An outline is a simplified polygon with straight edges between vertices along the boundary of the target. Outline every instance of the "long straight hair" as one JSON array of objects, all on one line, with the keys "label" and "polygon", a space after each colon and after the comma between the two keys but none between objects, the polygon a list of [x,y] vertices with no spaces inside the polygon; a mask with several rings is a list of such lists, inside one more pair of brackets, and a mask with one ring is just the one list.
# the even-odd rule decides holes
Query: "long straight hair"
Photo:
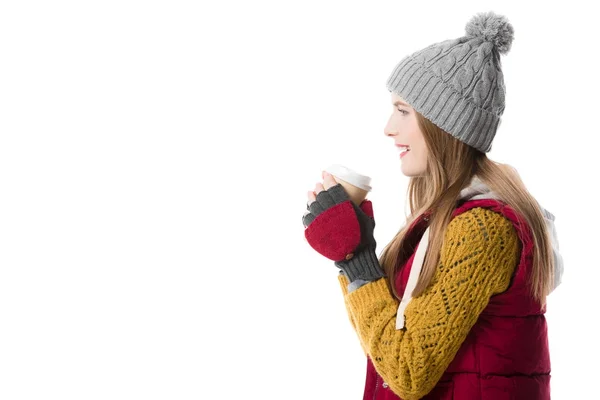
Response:
[{"label": "long straight hair", "polygon": [[[453,210],[457,207],[458,196],[463,188],[467,187],[475,175],[501,198],[500,199],[515,210],[519,219],[524,220],[531,230],[533,242],[533,266],[528,280],[532,296],[543,306],[546,302],[546,296],[550,293],[554,279],[554,261],[551,244],[551,239],[538,203],[528,191],[515,169],[508,165],[492,161],[482,152],[458,140],[415,111],[419,126],[423,134],[428,150],[427,170],[424,176],[410,177],[407,194],[410,211],[406,224],[383,249],[379,260],[388,277],[395,277],[397,270],[402,267],[411,255],[412,250],[404,240],[408,229],[413,221],[426,211],[430,211],[429,224],[430,231],[428,248],[420,275],[412,296],[417,297],[427,288],[440,261],[440,254],[446,229],[451,219]],[[394,295],[399,298],[394,284],[395,280],[391,278],[386,281]]]}]

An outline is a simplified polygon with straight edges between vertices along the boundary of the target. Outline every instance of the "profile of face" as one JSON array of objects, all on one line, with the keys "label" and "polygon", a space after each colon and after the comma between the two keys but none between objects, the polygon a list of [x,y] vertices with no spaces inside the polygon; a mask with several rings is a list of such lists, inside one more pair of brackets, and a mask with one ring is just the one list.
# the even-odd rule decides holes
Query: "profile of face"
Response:
[{"label": "profile of face", "polygon": [[428,153],[423,134],[419,126],[415,110],[401,97],[395,93],[391,91],[391,102],[393,110],[391,115],[384,130],[384,134],[394,140],[395,144],[408,145],[410,150],[403,155],[400,159],[402,172],[406,177],[425,176],[427,165],[427,159]]}]

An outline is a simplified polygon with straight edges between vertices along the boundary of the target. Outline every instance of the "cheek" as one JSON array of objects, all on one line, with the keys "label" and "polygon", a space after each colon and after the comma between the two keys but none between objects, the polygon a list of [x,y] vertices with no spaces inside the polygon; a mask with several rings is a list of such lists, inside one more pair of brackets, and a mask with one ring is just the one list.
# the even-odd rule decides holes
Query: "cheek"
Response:
[{"label": "cheek", "polygon": [[418,160],[420,160],[424,162],[426,161],[426,153],[423,148],[424,147],[419,146],[411,151],[412,154],[413,152],[413,157]]}]

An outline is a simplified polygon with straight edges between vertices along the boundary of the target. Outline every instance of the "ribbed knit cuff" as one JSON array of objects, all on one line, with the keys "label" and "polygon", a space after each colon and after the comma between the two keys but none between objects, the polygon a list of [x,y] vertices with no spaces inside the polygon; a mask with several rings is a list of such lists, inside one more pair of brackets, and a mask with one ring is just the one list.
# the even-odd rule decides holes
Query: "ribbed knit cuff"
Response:
[{"label": "ribbed knit cuff", "polygon": [[335,265],[342,269],[351,283],[359,279],[365,281],[374,281],[386,275],[380,265],[374,249],[370,248],[366,248],[356,253],[354,257],[349,260],[335,262]]},{"label": "ribbed knit cuff", "polygon": [[[352,310],[357,310],[367,308],[375,302],[385,300],[394,303],[394,301],[387,284],[386,279],[380,279],[362,287],[360,289],[348,294],[347,300]],[[397,304],[393,306],[397,309]]]}]

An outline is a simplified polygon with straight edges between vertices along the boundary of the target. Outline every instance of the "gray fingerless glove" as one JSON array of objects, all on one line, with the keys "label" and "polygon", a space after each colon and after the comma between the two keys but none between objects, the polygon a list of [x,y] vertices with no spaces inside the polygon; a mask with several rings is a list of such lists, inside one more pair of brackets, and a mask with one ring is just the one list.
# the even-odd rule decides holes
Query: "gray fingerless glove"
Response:
[{"label": "gray fingerless glove", "polygon": [[[360,226],[360,243],[353,252],[347,255],[345,260],[335,261],[334,264],[343,271],[351,283],[357,280],[368,281],[374,281],[386,275],[379,263],[376,253],[376,242],[373,234],[375,225],[374,218],[366,214],[361,207],[356,206],[351,200],[341,184],[338,184],[318,193],[316,200],[307,207],[308,211],[303,217],[303,223],[305,227],[311,224],[318,216],[334,206],[345,202],[349,202],[353,208]],[[362,205],[368,203],[368,207],[364,207],[372,212],[371,201],[365,200]]]},{"label": "gray fingerless glove", "polygon": [[370,281],[374,281],[386,276],[379,262],[374,248],[369,247],[354,253],[356,254],[349,260],[345,261],[333,262],[337,267],[341,269],[348,278],[351,283],[357,280]]}]

